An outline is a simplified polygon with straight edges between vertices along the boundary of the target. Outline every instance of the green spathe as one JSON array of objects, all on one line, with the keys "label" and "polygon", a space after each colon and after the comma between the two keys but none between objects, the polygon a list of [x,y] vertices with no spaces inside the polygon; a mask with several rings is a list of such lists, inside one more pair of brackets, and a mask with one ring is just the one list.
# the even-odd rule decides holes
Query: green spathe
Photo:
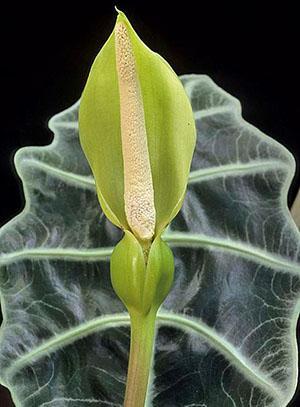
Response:
[{"label": "green spathe", "polygon": [[133,312],[146,315],[152,308],[156,311],[159,307],[167,295],[171,287],[173,281],[174,261],[172,252],[166,243],[162,240],[160,236],[157,236],[151,246],[146,265],[143,252],[140,244],[134,235],[130,232],[126,231],[124,237],[117,245],[112,253],[110,266],[113,287],[116,293],[126,306],[131,314]]},{"label": "green spathe", "polygon": [[[155,236],[160,234],[177,213],[181,207],[185,192],[192,157],[195,145],[195,128],[192,110],[189,101],[181,83],[174,72],[162,57],[150,50],[139,38],[123,13],[119,12],[117,22],[123,22],[128,30],[135,59],[135,64],[142,95],[144,113],[151,170],[153,183],[156,214]],[[130,230],[124,208],[124,171],[121,140],[120,117],[120,102],[115,52],[115,37],[114,30],[108,40],[99,53],[93,65],[81,100],[79,116],[80,142],[94,174],[99,201],[106,216],[116,225],[126,230]]]},{"label": "green spathe", "polygon": [[115,291],[120,298],[129,310],[141,310],[143,306],[143,295],[146,269],[144,256],[141,246],[133,234],[126,230],[123,238],[115,247],[111,257],[110,264],[112,284]]}]

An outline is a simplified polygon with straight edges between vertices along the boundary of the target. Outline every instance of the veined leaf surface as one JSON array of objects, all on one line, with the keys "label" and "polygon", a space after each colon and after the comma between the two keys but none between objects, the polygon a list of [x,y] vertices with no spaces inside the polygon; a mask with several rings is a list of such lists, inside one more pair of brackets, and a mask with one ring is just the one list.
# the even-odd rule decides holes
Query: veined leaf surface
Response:
[{"label": "veined leaf surface", "polygon": [[[293,395],[297,381],[297,348],[295,330],[299,309],[300,276],[299,233],[289,214],[286,202],[288,188],[294,172],[294,160],[287,150],[242,119],[239,102],[218,87],[207,76],[191,75],[181,78],[192,104],[198,133],[187,194],[182,209],[163,236],[174,250],[176,265],[174,286],[159,312],[154,361],[146,405],[158,407],[285,406]],[[33,406],[46,407],[121,406],[124,397],[129,347],[129,317],[111,287],[109,272],[109,258],[112,248],[121,238],[121,232],[100,213],[92,176],[79,144],[77,119],[78,103],[51,119],[49,126],[55,135],[53,143],[45,147],[29,147],[19,150],[15,159],[17,170],[23,182],[26,201],[25,211],[2,228],[0,237],[1,303],[4,319],[0,336],[0,360],[1,382],[11,390],[16,406],[29,407]]]}]

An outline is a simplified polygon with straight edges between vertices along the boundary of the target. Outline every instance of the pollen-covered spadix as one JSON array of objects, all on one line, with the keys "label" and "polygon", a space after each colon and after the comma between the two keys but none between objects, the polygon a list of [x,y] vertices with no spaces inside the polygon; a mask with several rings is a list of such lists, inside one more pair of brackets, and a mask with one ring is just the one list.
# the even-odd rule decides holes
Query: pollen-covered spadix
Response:
[{"label": "pollen-covered spadix", "polygon": [[125,211],[128,223],[130,227],[136,236],[144,240],[149,240],[153,237],[155,229],[155,216],[154,195],[147,140],[143,103],[139,80],[136,69],[134,55],[128,31],[124,22],[117,22],[115,29],[115,38],[116,66],[118,79],[120,100],[120,120],[122,147],[122,151],[124,170],[124,197]]}]

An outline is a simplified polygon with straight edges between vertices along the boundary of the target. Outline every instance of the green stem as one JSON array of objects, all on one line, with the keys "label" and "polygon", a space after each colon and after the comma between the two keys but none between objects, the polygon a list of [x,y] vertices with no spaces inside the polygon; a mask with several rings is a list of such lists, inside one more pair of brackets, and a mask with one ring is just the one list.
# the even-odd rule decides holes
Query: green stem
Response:
[{"label": "green stem", "polygon": [[131,336],[129,362],[128,368],[125,398],[124,407],[144,407],[148,384],[150,368],[151,366],[153,351],[153,346],[155,334],[155,322],[157,310],[152,310],[146,315],[139,314],[135,312],[130,312],[131,324]]}]

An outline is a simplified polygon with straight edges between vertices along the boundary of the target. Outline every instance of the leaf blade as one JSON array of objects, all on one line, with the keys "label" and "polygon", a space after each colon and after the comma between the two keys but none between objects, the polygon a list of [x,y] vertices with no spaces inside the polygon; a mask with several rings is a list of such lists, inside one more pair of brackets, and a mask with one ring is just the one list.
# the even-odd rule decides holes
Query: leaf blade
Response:
[{"label": "leaf blade", "polygon": [[[160,312],[172,320],[162,322],[158,331],[153,379],[148,399],[154,406],[171,405],[215,404],[238,405],[251,401],[253,405],[286,405],[294,391],[297,379],[295,326],[299,310],[299,274],[293,262],[298,262],[299,234],[291,220],[286,207],[286,194],[294,169],[290,156],[277,144],[235,118],[239,106],[207,78],[191,76],[183,78],[197,117],[198,139],[192,169],[200,175],[210,172],[209,178],[200,177],[190,185],[182,210],[165,233],[166,239],[199,236],[205,244],[186,247],[186,242],[173,242],[176,264],[175,286]],[[22,215],[1,230],[1,252],[9,255],[9,262],[1,262],[1,298],[6,321],[1,329],[0,362],[2,375],[16,361],[48,339],[52,340],[67,331],[82,327],[84,322],[93,323],[95,316],[100,318],[113,310],[115,316],[125,311],[115,298],[109,282],[107,261],[74,261],[70,258],[14,257],[14,251],[30,254],[30,250],[54,253],[96,253],[100,246],[105,254],[120,238],[120,232],[100,215],[94,189],[84,188],[75,176],[74,182],[47,167],[30,165],[33,159],[80,176],[90,176],[89,168],[80,149],[75,122],[78,110],[76,106],[50,122],[56,133],[56,144],[44,149],[35,148],[24,150],[18,157],[18,171],[24,180],[28,203]],[[129,340],[127,327],[116,327],[76,339],[66,347],[54,350],[46,357],[35,360],[11,376],[8,384],[18,405],[29,406],[33,405],[84,406],[90,400],[104,404],[122,405]],[[240,369],[202,333],[201,336],[174,324],[174,318],[181,317],[186,324],[194,323],[215,334],[222,344],[229,344],[249,367],[253,364],[262,378],[267,375],[281,395],[273,397]],[[262,255],[279,256],[281,261],[276,266],[219,247],[227,243],[230,249],[237,249],[237,241],[245,251],[253,249]],[[270,166],[266,172],[262,167],[257,171],[255,157],[258,152],[267,161],[270,157],[278,164],[275,173]],[[215,171],[223,165],[236,165],[237,156],[247,171],[226,172],[222,176]],[[250,208],[256,217],[250,218],[246,233],[243,208]],[[257,219],[271,214],[275,216],[265,223]],[[213,197],[215,212],[210,216],[212,207],[210,197]],[[220,149],[225,140],[228,147]],[[263,237],[263,226],[265,230],[266,246]],[[58,304],[65,315],[56,309]],[[228,204],[232,198],[236,206]],[[259,205],[263,196],[268,198]],[[41,380],[37,385],[35,375]],[[236,145],[241,150],[236,154]],[[249,225],[258,225],[252,230]]]}]

